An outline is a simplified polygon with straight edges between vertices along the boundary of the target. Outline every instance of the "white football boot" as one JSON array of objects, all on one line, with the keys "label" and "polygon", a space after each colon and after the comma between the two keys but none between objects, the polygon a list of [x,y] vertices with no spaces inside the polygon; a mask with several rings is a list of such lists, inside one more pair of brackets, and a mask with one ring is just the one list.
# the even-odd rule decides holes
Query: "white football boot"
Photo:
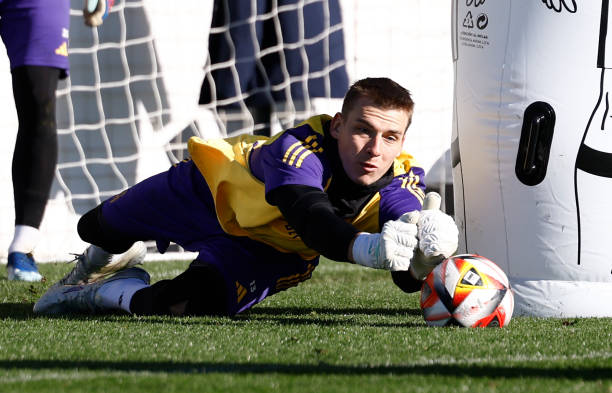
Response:
[{"label": "white football boot", "polygon": [[111,254],[96,246],[90,245],[83,254],[79,255],[75,259],[77,262],[73,269],[52,286],[73,285],[92,283],[104,279],[117,272],[141,264],[145,259],[147,250],[145,245],[141,240],[133,244],[125,253],[116,255]]},{"label": "white football boot", "polygon": [[150,276],[146,271],[140,268],[135,267],[123,270],[111,277],[104,280],[100,280],[92,283],[79,285],[53,285],[35,304],[33,310],[35,314],[44,315],[51,315],[81,313],[97,313],[108,309],[102,305],[101,299],[98,295],[98,291],[104,284],[121,279],[138,279],[148,285],[150,281]]}]

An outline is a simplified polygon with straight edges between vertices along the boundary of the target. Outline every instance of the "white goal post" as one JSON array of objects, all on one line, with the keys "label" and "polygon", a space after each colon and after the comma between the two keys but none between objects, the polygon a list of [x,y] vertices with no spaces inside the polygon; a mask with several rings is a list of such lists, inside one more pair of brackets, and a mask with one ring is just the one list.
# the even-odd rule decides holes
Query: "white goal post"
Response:
[{"label": "white goal post", "polygon": [[[75,231],[79,217],[105,199],[149,176],[167,169],[170,164],[186,157],[186,140],[193,135],[209,138],[226,135],[213,105],[199,106],[198,99],[207,61],[207,47],[213,0],[183,0],[172,2],[157,0],[118,0],[102,26],[96,29],[84,27],[81,14],[82,0],[72,0],[69,54],[71,69],[69,78],[59,84],[57,111],[59,157],[55,180],[42,224],[43,240],[34,253],[38,261],[64,261],[86,248]],[[425,0],[340,0],[343,22],[346,65],[350,82],[368,76],[389,76],[411,91],[416,103],[414,119],[405,146],[430,173],[429,182],[432,186],[450,183],[448,152],[451,138],[453,81],[450,33],[450,2]],[[8,247],[13,235],[14,217],[11,175],[11,160],[18,121],[14,108],[8,59],[5,55],[0,58],[0,98],[3,108],[0,124],[3,134],[0,158],[0,260],[6,263]],[[313,101],[301,116],[323,112],[333,114],[340,109],[340,101],[321,98]],[[176,248],[173,253],[162,258],[191,258]],[[328,0],[302,0],[301,5]],[[279,131],[280,123],[272,124],[273,133]],[[151,252],[150,259],[160,258]]]}]

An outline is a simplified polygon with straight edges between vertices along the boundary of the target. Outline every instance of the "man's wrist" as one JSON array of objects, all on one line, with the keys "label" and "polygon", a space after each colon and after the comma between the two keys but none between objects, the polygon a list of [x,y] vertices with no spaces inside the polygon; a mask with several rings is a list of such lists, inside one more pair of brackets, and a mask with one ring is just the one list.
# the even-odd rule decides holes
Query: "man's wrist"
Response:
[{"label": "man's wrist", "polygon": [[353,256],[353,248],[356,240],[359,235],[364,233],[366,232],[357,232],[349,244],[347,255],[348,259],[348,261],[352,263],[356,263],[356,262]]},{"label": "man's wrist", "polygon": [[379,262],[380,242],[380,233],[373,233],[362,232],[357,234],[353,241],[353,245],[351,248],[351,256],[353,261],[357,264],[367,267],[378,269],[385,268],[380,260]]}]

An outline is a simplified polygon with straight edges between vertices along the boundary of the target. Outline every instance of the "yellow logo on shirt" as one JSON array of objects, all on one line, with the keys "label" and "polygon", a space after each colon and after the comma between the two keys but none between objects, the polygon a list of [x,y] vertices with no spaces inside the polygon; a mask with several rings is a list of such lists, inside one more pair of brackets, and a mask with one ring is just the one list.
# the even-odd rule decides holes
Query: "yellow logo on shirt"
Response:
[{"label": "yellow logo on shirt", "polygon": [[296,142],[289,147],[286,151],[283,158],[283,163],[300,168],[305,158],[309,155],[313,153],[318,153],[323,151],[323,148],[319,146],[316,140],[316,135],[311,135],[306,138],[304,142],[300,141]]},{"label": "yellow logo on shirt", "polygon": [[402,181],[401,187],[406,189],[412,193],[422,204],[424,199],[425,194],[421,188],[419,188],[420,180],[420,176],[414,174],[411,169],[407,177],[405,176],[401,177]]},{"label": "yellow logo on shirt", "polygon": [[55,50],[55,54],[60,55],[66,57],[68,56],[67,41],[65,41],[56,49]]}]

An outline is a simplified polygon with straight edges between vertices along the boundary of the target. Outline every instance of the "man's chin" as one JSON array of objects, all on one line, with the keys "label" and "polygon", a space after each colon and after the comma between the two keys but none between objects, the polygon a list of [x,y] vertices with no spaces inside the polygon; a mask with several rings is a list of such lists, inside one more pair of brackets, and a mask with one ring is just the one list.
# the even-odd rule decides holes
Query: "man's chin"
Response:
[{"label": "man's chin", "polygon": [[352,179],[351,180],[356,184],[362,186],[368,186],[376,182],[381,177],[378,177],[370,175],[361,175],[363,176],[356,177]]}]

